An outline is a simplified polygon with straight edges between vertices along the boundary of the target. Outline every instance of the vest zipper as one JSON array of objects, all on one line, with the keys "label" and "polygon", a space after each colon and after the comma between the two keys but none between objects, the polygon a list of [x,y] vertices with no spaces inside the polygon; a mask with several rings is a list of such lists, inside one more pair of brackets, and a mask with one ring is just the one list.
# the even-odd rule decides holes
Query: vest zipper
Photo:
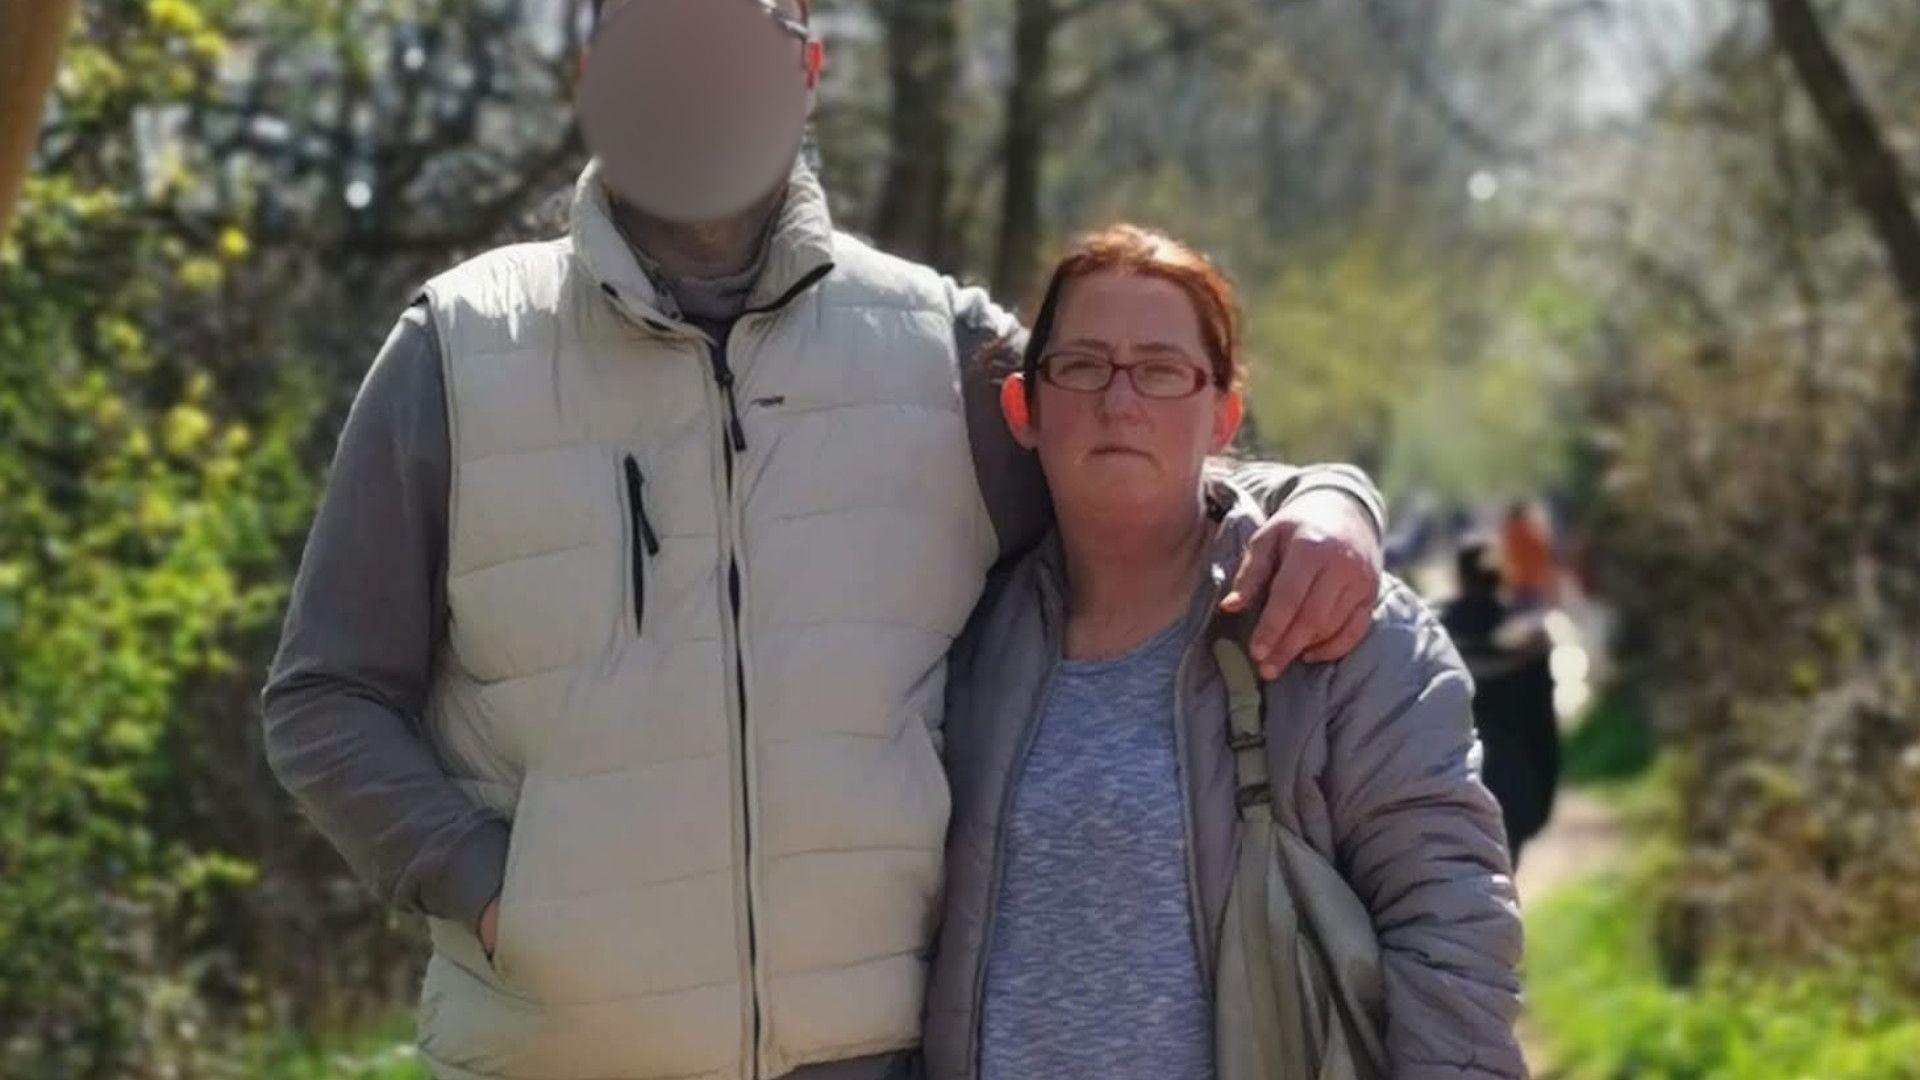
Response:
[{"label": "vest zipper", "polygon": [[[759,1051],[762,1021],[757,982],[757,919],[753,895],[753,857],[752,792],[749,758],[752,752],[748,723],[742,635],[740,624],[741,602],[741,578],[738,559],[736,555],[729,560],[729,577],[728,584],[735,638],[735,658],[734,673],[740,713],[742,792],[747,804],[742,807],[744,865],[743,870],[747,893],[746,903],[747,943],[750,985],[749,992],[752,1010],[752,1049],[754,1057],[752,1075],[759,1076]],[[730,452],[727,456],[729,493],[731,499],[734,460]]]},{"label": "vest zipper", "polygon": [[[717,349],[709,353],[714,379],[723,395],[727,412],[729,445],[733,453],[743,452],[748,448],[740,419],[735,392],[735,377],[724,355],[724,350]],[[834,264],[828,263],[816,268],[800,278],[783,294],[767,305],[745,309],[734,325],[748,316],[767,313],[781,308],[832,271]],[[732,460],[730,453],[727,460],[729,488],[731,494]]]},{"label": "vest zipper", "polygon": [[729,439],[727,457],[727,468],[730,495],[733,463],[732,454],[746,451],[746,442],[743,428],[740,421],[735,392],[735,377],[725,358],[717,349],[710,354],[714,378],[723,395],[727,413]]},{"label": "vest zipper", "polygon": [[[730,626],[733,630],[735,695],[739,711],[741,806],[745,922],[747,939],[747,992],[751,1008],[748,1076],[759,1077],[762,1020],[757,981],[757,922],[753,894],[753,858],[752,791],[750,761],[752,750],[747,712],[743,633],[741,628],[742,586],[737,537],[729,536],[727,582]],[[725,489],[729,519],[736,512],[735,491],[736,455],[746,450],[744,431],[739,419],[735,395],[735,378],[722,350],[731,345],[732,331],[730,327],[727,340],[709,351],[711,371],[726,411],[726,432],[722,439]]]},{"label": "vest zipper", "polygon": [[[753,898],[753,802],[750,735],[744,667],[744,638],[741,628],[743,598],[737,528],[728,528],[726,532],[728,563],[728,596],[734,647],[734,673],[741,754],[740,762],[743,866],[742,874],[745,885],[745,918],[747,934],[747,988],[751,1011],[748,1076],[759,1078],[761,1063],[762,1012],[758,993],[757,922]],[[734,330],[751,317],[782,308],[834,269],[830,262],[811,270],[771,304],[743,311],[729,329],[726,341],[709,344],[710,366],[726,412],[726,432],[722,442],[727,510],[730,521],[738,512],[735,489],[736,455],[746,452],[747,444],[737,405],[734,374],[725,357],[731,346]]]},{"label": "vest zipper", "polygon": [[631,533],[630,554],[635,635],[643,633],[645,605],[645,575],[646,559],[659,553],[660,544],[647,516],[644,501],[644,477],[633,455],[629,454],[624,457],[623,465]]}]

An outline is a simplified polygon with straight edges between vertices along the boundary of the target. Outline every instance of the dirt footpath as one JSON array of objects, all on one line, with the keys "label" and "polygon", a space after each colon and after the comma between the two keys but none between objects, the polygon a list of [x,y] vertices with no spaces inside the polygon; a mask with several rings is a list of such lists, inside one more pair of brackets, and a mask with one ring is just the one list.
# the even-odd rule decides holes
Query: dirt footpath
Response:
[{"label": "dirt footpath", "polygon": [[1602,800],[1582,790],[1563,788],[1557,795],[1549,825],[1525,847],[1516,885],[1523,906],[1573,881],[1619,864],[1627,845],[1616,811]]},{"label": "dirt footpath", "polygon": [[[1558,794],[1549,826],[1525,848],[1516,886],[1524,912],[1529,904],[1571,883],[1621,864],[1627,843],[1616,811],[1603,801],[1584,791],[1563,789]],[[1560,1075],[1544,1050],[1538,1033],[1523,1016],[1520,1028],[1522,1043],[1536,1080],[1546,1080]]]}]

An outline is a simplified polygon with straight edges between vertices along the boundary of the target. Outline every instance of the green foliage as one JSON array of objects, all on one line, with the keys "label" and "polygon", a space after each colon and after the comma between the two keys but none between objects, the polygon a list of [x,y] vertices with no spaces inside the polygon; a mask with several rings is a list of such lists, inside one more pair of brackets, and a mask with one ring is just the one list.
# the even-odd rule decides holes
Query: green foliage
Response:
[{"label": "green foliage", "polygon": [[[1920,691],[1913,674],[1920,596],[1911,532],[1920,481],[1912,437],[1889,434],[1917,358],[1903,332],[1882,248],[1834,159],[1836,148],[1755,4],[1663,90],[1632,153],[1593,155],[1588,172],[1616,192],[1619,217],[1602,242],[1606,265],[1591,276],[1608,293],[1609,363],[1594,371],[1591,504],[1598,576],[1619,617],[1620,667],[1642,687],[1672,749],[1672,869],[1656,883],[1661,963],[1681,975],[1728,963],[1814,978],[1841,966],[1871,967],[1914,1008],[1920,986]],[[1919,9],[1910,4],[1825,4],[1818,12],[1872,106],[1854,118],[1899,147],[1913,146],[1916,114],[1895,104],[1913,96]]]},{"label": "green foliage", "polygon": [[1261,434],[1290,460],[1351,460],[1370,468],[1391,496],[1419,490],[1468,505],[1552,489],[1568,474],[1573,419],[1561,403],[1576,371],[1569,345],[1592,320],[1590,304],[1541,270],[1541,257],[1522,245],[1500,252],[1449,253],[1423,241],[1418,233],[1396,234],[1378,226],[1324,253],[1298,252],[1274,283],[1248,297],[1247,341],[1253,369],[1250,404]]},{"label": "green foliage", "polygon": [[[0,559],[0,842],[0,1075],[112,1076],[207,1072],[218,1052],[203,1043],[216,1018],[202,991],[211,958],[200,945],[221,901],[256,878],[250,861],[181,829],[181,762],[193,758],[207,719],[196,711],[210,685],[252,682],[236,648],[275,624],[284,592],[285,550],[304,522],[313,489],[299,452],[314,416],[312,389],[290,380],[245,416],[216,384],[189,328],[218,323],[222,282],[250,257],[246,234],[232,226],[207,239],[171,232],[130,161],[102,141],[29,179],[15,227],[0,254]],[[106,5],[101,16],[128,24],[118,53],[78,41],[60,79],[59,115],[71,130],[126,115],[135,102],[192,93],[224,46],[210,6],[158,0],[146,5]]]},{"label": "green foliage", "polygon": [[1609,687],[1591,706],[1566,739],[1562,754],[1562,776],[1570,783],[1616,783],[1642,777],[1653,763],[1659,747],[1640,695],[1629,685],[1622,684]]},{"label": "green foliage", "polygon": [[244,1075],[269,1080],[430,1080],[430,1074],[419,1060],[413,1040],[413,1022],[410,1014],[397,1014],[392,1021],[345,1040],[317,1043],[311,1040],[286,1036],[258,1039],[247,1057]]},{"label": "green foliage", "polygon": [[1299,262],[1265,294],[1249,300],[1247,334],[1250,353],[1263,361],[1252,387],[1252,408],[1266,436],[1281,445],[1292,460],[1315,460],[1338,454],[1372,462],[1383,460],[1392,417],[1413,388],[1441,366],[1445,319],[1438,277],[1408,269],[1394,258],[1383,238],[1368,238],[1333,252],[1325,259]]},{"label": "green foliage", "polygon": [[[198,1019],[191,985],[190,942],[214,895],[252,880],[250,864],[155,829],[173,786],[178,740],[193,738],[192,692],[206,681],[238,675],[231,644],[274,623],[282,595],[282,546],[301,520],[311,489],[295,453],[310,413],[292,397],[259,428],[223,418],[217,391],[205,377],[148,349],[148,320],[126,296],[29,271],[23,259],[0,279],[9,299],[0,316],[0,428],[10,433],[0,460],[0,628],[0,744],[0,959],[0,1015],[25,1020],[0,1053],[8,1075],[113,1073],[168,1055],[167,1044],[190,1043]],[[84,196],[51,203],[43,184],[23,214],[23,232],[54,216],[83,213]]]},{"label": "green foliage", "polygon": [[523,224],[525,212],[572,177],[578,140],[565,123],[571,50],[522,5],[494,0],[82,0],[20,208],[0,253],[0,847],[0,1076],[259,1076],[246,1047],[263,1030],[305,1034],[356,1025],[417,985],[418,940],[360,889],[274,781],[261,754],[256,698],[326,451],[324,416],[345,403],[390,321],[425,274]]},{"label": "green foliage", "polygon": [[1533,1018],[1545,1036],[1550,1056],[1570,1080],[1913,1080],[1920,1077],[1920,1011],[1868,971],[1842,967],[1784,978],[1728,967],[1712,967],[1690,987],[1669,986],[1661,977],[1654,941],[1654,904],[1642,890],[1619,878],[1605,878],[1552,895],[1529,913],[1526,976]]},{"label": "green foliage", "polygon": [[1726,352],[1686,347],[1648,325],[1601,433],[1609,457],[1589,530],[1602,538],[1600,576],[1620,618],[1620,661],[1662,719],[1675,751],[1676,841],[1685,855],[1660,885],[1669,932],[1661,939],[1666,961],[1682,971],[1728,957],[1785,970],[1821,967],[1837,956],[1887,958],[1893,983],[1920,997],[1920,816],[1920,688],[1913,676],[1911,565],[1881,564],[1866,545],[1887,501],[1878,484],[1911,469],[1911,457],[1874,451],[1861,404],[1885,355],[1866,348],[1848,360],[1860,378],[1841,381],[1777,341]]}]

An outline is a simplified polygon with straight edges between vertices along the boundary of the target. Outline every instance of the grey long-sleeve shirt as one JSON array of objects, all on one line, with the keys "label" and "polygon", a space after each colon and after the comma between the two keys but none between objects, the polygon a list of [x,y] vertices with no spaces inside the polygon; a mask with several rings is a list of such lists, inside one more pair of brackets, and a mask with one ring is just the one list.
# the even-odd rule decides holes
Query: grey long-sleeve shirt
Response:
[{"label": "grey long-sleeve shirt", "polygon": [[[375,360],[350,410],[293,590],[279,649],[263,694],[266,754],[277,776],[358,875],[389,905],[474,925],[501,883],[509,824],[459,791],[438,764],[420,725],[448,622],[445,588],[451,450],[437,335],[424,306],[408,307]],[[1050,506],[1036,460],[1012,440],[998,412],[997,390],[983,364],[968,363],[962,386],[975,465],[1004,555],[1022,552],[1039,539],[1050,521]],[[956,347],[968,359],[1018,324],[976,288],[957,292]],[[721,343],[731,322],[726,293],[666,283],[687,317]],[[1330,486],[1353,495],[1384,525],[1384,511],[1375,488],[1356,469],[1317,467],[1292,492]]]}]

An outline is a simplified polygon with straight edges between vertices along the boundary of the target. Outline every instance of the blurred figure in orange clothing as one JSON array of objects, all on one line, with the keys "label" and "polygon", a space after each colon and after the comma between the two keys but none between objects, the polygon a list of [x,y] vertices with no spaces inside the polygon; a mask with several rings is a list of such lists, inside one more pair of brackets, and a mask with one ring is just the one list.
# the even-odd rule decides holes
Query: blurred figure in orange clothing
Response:
[{"label": "blurred figure in orange clothing", "polygon": [[1543,509],[1536,503],[1516,501],[1509,507],[1500,530],[1500,554],[1511,604],[1520,609],[1554,606],[1559,600],[1559,571],[1554,552],[1551,528]]}]

